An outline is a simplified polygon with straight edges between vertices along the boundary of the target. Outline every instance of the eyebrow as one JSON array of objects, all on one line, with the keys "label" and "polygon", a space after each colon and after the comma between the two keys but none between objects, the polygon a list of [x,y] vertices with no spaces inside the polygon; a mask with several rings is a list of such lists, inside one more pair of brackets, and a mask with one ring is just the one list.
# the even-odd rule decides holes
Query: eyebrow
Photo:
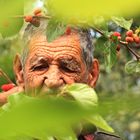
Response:
[{"label": "eyebrow", "polygon": [[33,66],[39,63],[42,63],[48,61],[48,58],[42,57],[44,56],[39,56],[35,54],[35,56],[29,60],[31,61],[29,62],[30,66]]}]

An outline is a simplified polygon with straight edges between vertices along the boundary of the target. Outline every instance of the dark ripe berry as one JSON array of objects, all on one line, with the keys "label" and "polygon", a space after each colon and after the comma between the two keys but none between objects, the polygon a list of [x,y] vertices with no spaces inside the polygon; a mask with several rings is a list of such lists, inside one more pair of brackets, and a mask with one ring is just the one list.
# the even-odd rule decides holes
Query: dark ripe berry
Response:
[{"label": "dark ripe berry", "polygon": [[125,38],[126,42],[128,42],[132,43],[134,41],[133,37],[127,37]]},{"label": "dark ripe berry", "polygon": [[133,31],[132,30],[128,30],[126,33],[126,36],[132,37],[133,35]]},{"label": "dark ripe berry", "polygon": [[38,16],[39,13],[40,15],[42,11],[41,10],[41,9],[37,9],[34,11],[34,15]]},{"label": "dark ripe berry", "polygon": [[7,91],[11,89],[16,85],[13,84],[5,84],[1,86],[1,88],[3,91]]},{"label": "dark ripe berry", "polygon": [[113,34],[114,36],[118,36],[118,37],[122,35],[118,32],[114,32]]},{"label": "dark ripe berry", "polygon": [[25,16],[24,18],[26,22],[31,22],[33,18],[31,15],[27,15],[29,16]]},{"label": "dark ripe berry", "polygon": [[116,50],[119,51],[120,51],[121,46],[119,45],[118,44]]},{"label": "dark ripe berry", "polygon": [[69,27],[67,27],[65,33],[66,35],[70,35],[71,33],[71,28]]},{"label": "dark ripe berry", "polygon": [[140,43],[140,38],[136,35],[132,38],[134,38],[134,42],[138,44]]}]

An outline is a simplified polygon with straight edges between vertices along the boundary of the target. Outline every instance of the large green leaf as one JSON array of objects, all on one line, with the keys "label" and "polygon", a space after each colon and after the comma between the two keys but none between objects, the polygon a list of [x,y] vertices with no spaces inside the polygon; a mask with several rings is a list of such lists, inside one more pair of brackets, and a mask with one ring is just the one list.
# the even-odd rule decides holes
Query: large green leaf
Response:
[{"label": "large green leaf", "polygon": [[15,16],[21,15],[19,16],[23,16],[23,10],[24,6],[23,4],[24,0],[9,0],[11,1],[7,0],[1,0],[0,3],[0,10],[1,8],[0,17],[0,32],[3,36],[4,37],[8,37],[16,34],[17,33],[18,33],[22,26],[23,22],[23,18],[17,17]]},{"label": "large green leaf", "polygon": [[[46,0],[46,1],[48,8],[48,12],[52,15],[58,16],[59,18],[66,19],[70,22],[70,21],[73,22],[81,21],[92,22],[94,17],[98,17],[102,16],[107,17],[114,16],[114,15],[118,16],[122,15],[123,16],[131,16],[135,14],[139,14],[140,8],[139,10],[140,5],[140,1],[138,0],[133,0],[133,2],[130,0],[125,1],[119,0],[115,1],[109,0],[108,1],[104,0],[101,1],[97,0],[76,0],[65,1],[67,0]],[[118,8],[114,8],[114,6],[116,7]]]},{"label": "large green leaf", "polygon": [[[101,99],[98,108],[94,103],[94,106],[90,106],[90,110],[88,105],[88,109],[83,106],[89,102],[85,102],[82,105],[81,102],[73,100],[65,100],[64,98],[53,96],[55,97],[48,97],[43,99],[41,98],[29,97],[22,94],[16,94],[9,97],[9,103],[3,106],[0,110],[0,125],[1,123],[0,132],[0,139],[5,138],[3,139],[18,140],[31,140],[33,136],[36,138],[49,140],[53,140],[53,138],[49,136],[54,136],[60,140],[67,140],[68,138],[74,140],[76,139],[75,135],[75,131],[73,131],[72,126],[84,123],[90,124],[111,132],[113,131],[106,123],[103,119],[99,114],[103,116],[116,116],[123,111],[130,114],[135,111],[139,111],[140,109],[139,99],[139,95],[135,95],[130,94],[121,96],[121,98],[113,98],[109,97]],[[82,87],[86,91],[84,87],[88,89],[90,88],[86,86],[83,86],[80,84],[76,84],[71,87],[69,86],[65,88],[64,87],[64,91],[72,91],[78,89],[82,94]],[[77,86],[82,86],[81,89]],[[81,127],[78,128],[81,130]],[[87,95],[88,97],[88,92]],[[77,99],[79,98],[74,98]]]},{"label": "large green leaf", "polygon": [[125,29],[129,30],[133,22],[132,18],[131,20],[126,20],[122,17],[114,17],[113,15],[112,19],[115,23],[121,27],[125,28]]},{"label": "large green leaf", "polygon": [[76,84],[68,85],[66,86],[63,91],[63,94],[67,94],[71,96],[77,101],[84,105],[85,106],[89,105],[96,106],[97,106],[98,100],[98,98],[95,92],[92,88],[87,85],[78,83],[74,83]]},{"label": "large green leaf", "polygon": [[[86,107],[91,107],[95,108],[98,104],[98,98],[95,92],[92,88],[87,85],[82,84],[78,83],[74,83],[76,84],[68,85],[64,88],[64,89],[62,94],[66,95],[66,94],[71,96],[83,106]],[[107,131],[110,132],[114,132],[114,131],[106,122],[97,112],[99,111],[95,110],[98,111],[92,115],[92,117],[85,118],[86,122],[89,123],[90,123],[97,127]]]},{"label": "large green leaf", "polygon": [[[32,137],[43,139],[50,138],[50,136],[54,136],[61,140],[70,138],[69,139],[76,140],[76,133],[71,126],[76,127],[80,123],[84,121],[89,124],[89,123],[95,127],[96,126],[105,130],[112,132],[112,130],[105,122],[97,112],[98,112],[97,107],[96,109],[97,103],[97,97],[93,89],[86,85],[80,84],[73,84],[65,87],[60,94],[59,92],[58,95],[63,95],[67,93],[68,94],[74,97],[74,100],[67,100],[59,96],[51,96],[51,97],[47,94],[46,98],[38,98],[26,96],[22,94],[16,94],[9,96],[8,103],[1,108],[0,113],[0,123],[2,127],[0,127],[0,138],[23,137],[27,136],[28,139]],[[84,128],[81,126],[77,132]],[[91,118],[95,114],[97,115]]]},{"label": "large green leaf", "polygon": [[125,71],[130,74],[136,73],[140,73],[140,62],[136,60],[132,60],[128,62],[127,62],[125,66]]},{"label": "large green leaf", "polygon": [[75,136],[73,131],[72,130],[71,125],[76,123],[80,121],[83,117],[87,117],[87,116],[92,113],[88,111],[81,107],[75,102],[70,101],[62,99],[63,98],[50,98],[42,99],[30,97],[26,96],[22,94],[16,94],[9,97],[9,103],[3,106],[1,110],[0,111],[0,123],[2,127],[0,129],[0,138],[6,138],[12,136],[12,137],[21,135],[22,136],[28,136],[42,139],[43,138],[50,136],[63,137],[70,136],[74,138]]}]

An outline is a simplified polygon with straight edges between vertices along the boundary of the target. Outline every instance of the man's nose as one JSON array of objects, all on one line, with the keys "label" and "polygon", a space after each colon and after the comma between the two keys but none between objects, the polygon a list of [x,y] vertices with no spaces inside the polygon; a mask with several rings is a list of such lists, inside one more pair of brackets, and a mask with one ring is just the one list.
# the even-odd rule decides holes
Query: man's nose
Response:
[{"label": "man's nose", "polygon": [[59,69],[58,66],[53,65],[52,67],[51,65],[45,75],[45,77],[44,84],[49,88],[57,88],[63,85],[64,84],[64,80],[63,80]]}]

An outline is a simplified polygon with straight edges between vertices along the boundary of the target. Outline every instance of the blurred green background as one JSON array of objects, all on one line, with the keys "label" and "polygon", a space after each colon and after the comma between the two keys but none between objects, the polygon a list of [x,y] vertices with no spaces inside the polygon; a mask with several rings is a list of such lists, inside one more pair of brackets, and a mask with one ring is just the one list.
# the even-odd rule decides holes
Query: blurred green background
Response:
[{"label": "blurred green background", "polygon": [[[117,62],[109,72],[106,69],[104,62],[104,58],[103,54],[96,44],[96,39],[98,39],[98,35],[94,35],[95,48],[94,55],[99,61],[100,63],[100,75],[95,89],[99,96],[99,101],[101,98],[101,101],[105,97],[110,98],[110,97],[117,100],[123,96],[126,95],[130,97],[134,95],[139,95],[140,93],[140,78],[139,74],[127,74],[124,69],[125,63],[134,58],[133,57],[126,49],[122,47]],[[136,109],[131,112],[123,111],[118,112],[118,116],[112,116],[110,113],[106,119],[111,124],[118,134],[124,138],[126,140],[139,140],[140,138],[140,113],[138,109]],[[10,78],[14,83],[15,81],[13,69],[13,63],[14,57],[17,52],[20,53],[22,49],[22,47],[20,43],[19,33],[18,34],[6,37],[0,36],[0,67]],[[134,7],[135,10],[133,16],[130,10],[124,7],[123,7],[125,10],[125,14],[119,13],[119,15],[122,14],[122,16],[126,16],[126,18],[133,18],[134,21],[132,27],[139,27],[140,23],[140,16],[138,16],[139,8],[137,11]],[[40,2],[44,2],[40,0],[30,0],[26,5],[24,12],[25,14],[30,12],[37,5],[42,6]],[[112,25],[108,27],[113,31],[117,31],[119,30],[123,35],[125,31],[120,28],[117,28],[116,25]],[[0,18],[2,13],[10,7],[10,3],[7,1],[5,1],[4,4],[7,5],[0,14]],[[7,83],[7,82],[4,78],[0,77],[0,85]],[[104,6],[112,7],[111,6],[114,8],[114,5],[108,4]],[[133,1],[133,5],[135,2],[135,5],[140,3],[140,2],[136,1]],[[8,31],[9,29],[6,31],[2,29],[1,32],[6,32],[9,36]],[[2,15],[2,19],[1,17],[0,22],[4,19]],[[136,47],[135,51],[140,51]],[[7,16],[8,15],[6,14],[10,12],[6,12],[5,16]],[[0,30],[2,28],[1,24],[0,26]],[[14,32],[14,33],[18,31],[19,32],[19,30],[15,31]],[[128,4],[131,6],[132,3]],[[1,5],[0,5],[1,8],[3,6]],[[61,1],[60,3],[57,4],[61,4]],[[14,27],[16,28],[15,24]],[[134,102],[133,99],[132,102]],[[15,3],[17,2],[16,0]],[[95,3],[96,5],[96,0]],[[23,18],[22,21],[23,23]]]}]

